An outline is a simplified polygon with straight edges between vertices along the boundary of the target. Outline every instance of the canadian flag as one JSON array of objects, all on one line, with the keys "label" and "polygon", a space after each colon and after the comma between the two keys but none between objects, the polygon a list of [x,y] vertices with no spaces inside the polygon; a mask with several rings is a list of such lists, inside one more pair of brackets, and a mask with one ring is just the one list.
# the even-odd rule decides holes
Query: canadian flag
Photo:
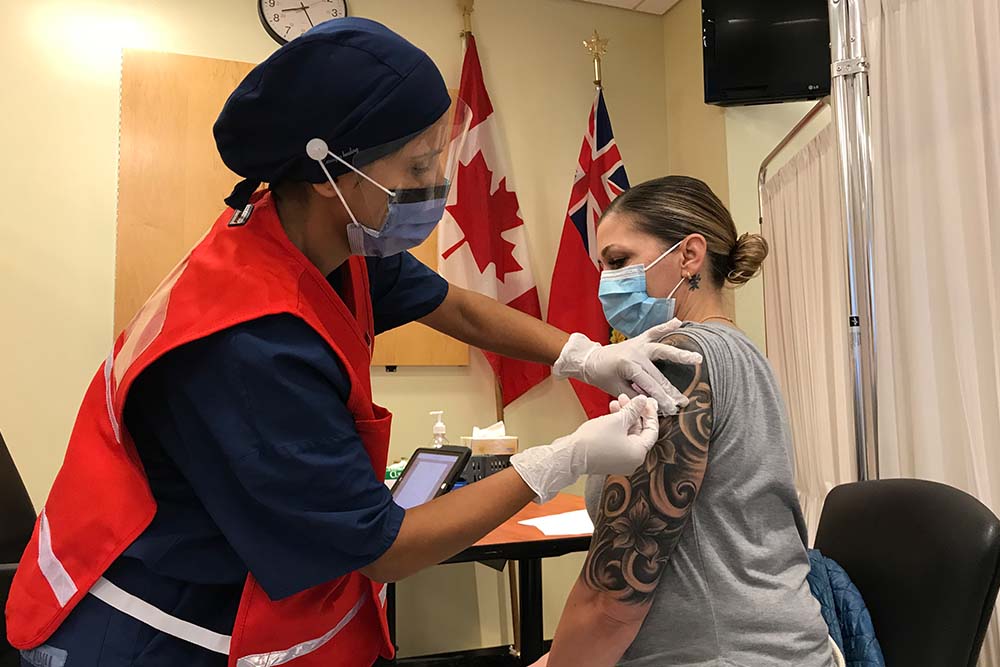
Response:
[{"label": "canadian flag", "polygon": [[[462,112],[467,108],[471,116],[469,130],[461,149],[456,180],[451,189],[446,212],[438,228],[439,273],[453,284],[484,294],[529,315],[542,319],[536,283],[531,271],[526,234],[516,195],[508,181],[508,172],[496,134],[493,109],[485,84],[474,37],[468,34],[457,104]],[[501,387],[503,406],[508,405],[549,375],[549,366],[512,359],[484,351]]]}]

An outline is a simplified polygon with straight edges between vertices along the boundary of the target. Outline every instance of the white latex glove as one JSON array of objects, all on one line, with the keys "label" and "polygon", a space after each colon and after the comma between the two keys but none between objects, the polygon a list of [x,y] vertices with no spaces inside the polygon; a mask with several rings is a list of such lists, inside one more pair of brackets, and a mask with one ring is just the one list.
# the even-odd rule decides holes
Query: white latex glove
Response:
[{"label": "white latex glove", "polygon": [[558,378],[574,378],[595,386],[612,395],[625,394],[629,396],[646,395],[656,400],[662,414],[672,415],[688,404],[688,399],[672,385],[654,365],[655,360],[683,364],[695,364],[703,361],[700,354],[676,348],[658,341],[681,326],[680,320],[674,319],[667,323],[651,328],[639,336],[619,343],[602,346],[579,333],[572,334],[553,367],[553,375]]},{"label": "white latex glove", "polygon": [[612,414],[620,412],[622,408],[627,405],[631,400],[629,396],[625,394],[621,394],[609,403],[609,412]]},{"label": "white latex glove", "polygon": [[652,399],[639,395],[615,413],[603,416],[584,423],[573,433],[558,439],[550,445],[533,447],[512,456],[509,462],[525,482],[537,495],[536,502],[544,504],[564,488],[572,484],[583,474],[622,475],[633,473],[641,464],[658,437],[657,403]]}]

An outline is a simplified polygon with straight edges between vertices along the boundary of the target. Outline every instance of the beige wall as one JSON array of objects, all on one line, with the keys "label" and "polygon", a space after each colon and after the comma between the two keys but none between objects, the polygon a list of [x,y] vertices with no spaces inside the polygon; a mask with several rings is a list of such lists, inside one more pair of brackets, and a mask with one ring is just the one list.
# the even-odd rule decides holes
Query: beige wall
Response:
[{"label": "beige wall", "polygon": [[[701,0],[682,0],[663,16],[664,50],[666,76],[668,147],[669,174],[689,176],[701,179],[728,205],[729,197],[728,160],[724,114],[722,108],[704,104],[701,28]],[[735,319],[735,292],[727,289],[724,293],[724,305],[727,315]]]},{"label": "beige wall", "polygon": [[[759,231],[757,204],[757,175],[761,162],[811,106],[811,102],[745,107],[723,108],[704,104],[701,28],[701,4],[699,0],[681,0],[662,20],[663,25],[667,104],[668,164],[670,173],[692,176],[703,179],[730,208],[739,233]],[[765,335],[762,280],[756,279],[729,294],[735,301],[736,321],[755,343],[764,349]],[[803,141],[789,147],[785,157],[792,155]],[[804,137],[815,136],[806,131]]]},{"label": "beige wall", "polygon": [[[0,145],[6,158],[0,168],[0,192],[6,204],[0,227],[0,426],[37,506],[41,505],[58,467],[82,392],[112,341],[117,141],[120,48],[126,46],[256,62],[276,48],[260,27],[253,4],[244,0],[114,0],[96,1],[44,0],[28,3],[0,0],[11,28],[0,44],[0,80],[5,118],[0,127]],[[604,70],[607,98],[622,153],[634,182],[665,173],[668,149],[662,19],[568,0],[479,0],[474,21],[489,88],[507,137],[514,179],[529,234],[544,307],[579,147],[593,95],[591,64],[580,43],[596,27],[612,41]],[[507,613],[502,577],[477,565],[437,568],[400,586],[400,640],[406,653],[446,650],[510,640],[498,630]],[[445,408],[450,435],[454,438],[494,419],[492,386],[484,361],[476,354],[470,369],[406,369],[392,375],[374,371],[375,397],[396,413],[391,455],[402,456],[429,439],[431,409]],[[352,0],[351,12],[384,21],[428,51],[442,69],[449,86],[458,87],[461,19],[453,0]],[[527,444],[544,443],[575,428],[584,417],[568,387],[549,381],[513,405],[506,416],[511,429]],[[546,624],[551,634],[569,586],[579,570],[579,556],[546,562]]]},{"label": "beige wall", "polygon": [[[758,173],[762,161],[778,144],[815,103],[810,101],[760,106],[727,108],[725,112],[725,124],[728,152],[728,173],[731,210],[739,233],[750,232],[759,233],[758,188]],[[737,321],[757,345],[765,349],[765,330],[763,300],[763,281],[758,277],[743,286],[736,292],[736,307]],[[768,172],[772,175],[828,122],[828,118],[818,118],[791,144],[778,156]]]},{"label": "beige wall", "polygon": [[729,181],[727,171],[727,142],[724,112],[721,108],[704,104],[700,0],[682,0],[663,16],[663,23],[668,119],[668,161],[670,173],[695,177],[705,181],[724,202],[729,202]]}]

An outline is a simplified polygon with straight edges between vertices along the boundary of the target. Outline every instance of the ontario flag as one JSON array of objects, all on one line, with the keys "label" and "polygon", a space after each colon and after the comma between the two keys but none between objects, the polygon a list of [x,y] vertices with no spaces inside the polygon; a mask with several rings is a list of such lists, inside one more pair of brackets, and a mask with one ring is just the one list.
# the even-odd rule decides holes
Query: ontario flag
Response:
[{"label": "ontario flag", "polygon": [[[460,150],[457,176],[452,188],[445,214],[438,228],[439,273],[453,284],[484,294],[529,315],[541,319],[537,286],[530,267],[526,234],[516,195],[510,184],[501,145],[498,141],[494,112],[485,84],[474,37],[468,34],[457,104],[462,112],[465,106],[471,113],[469,131]],[[549,366],[516,360],[484,351],[500,385],[504,407],[550,375]]]},{"label": "ontario flag", "polygon": [[[547,322],[567,332],[579,332],[602,344],[610,343],[611,332],[598,297],[600,273],[598,262],[599,249],[596,245],[596,231],[598,219],[614,198],[629,188],[624,164],[614,139],[610,119],[602,92],[599,88],[589,118],[587,132],[583,141],[552,280]],[[575,380],[570,381],[587,415],[591,418],[607,413],[609,396],[599,389]]]}]

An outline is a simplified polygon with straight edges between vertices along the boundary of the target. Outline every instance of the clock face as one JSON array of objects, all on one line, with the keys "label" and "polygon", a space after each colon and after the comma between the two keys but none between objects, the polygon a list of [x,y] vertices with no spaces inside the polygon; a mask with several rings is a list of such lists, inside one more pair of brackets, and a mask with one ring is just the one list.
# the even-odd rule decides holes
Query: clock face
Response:
[{"label": "clock face", "polygon": [[258,0],[259,16],[268,34],[279,43],[283,44],[306,32],[315,25],[334,18],[341,18],[347,15],[346,0]]}]

